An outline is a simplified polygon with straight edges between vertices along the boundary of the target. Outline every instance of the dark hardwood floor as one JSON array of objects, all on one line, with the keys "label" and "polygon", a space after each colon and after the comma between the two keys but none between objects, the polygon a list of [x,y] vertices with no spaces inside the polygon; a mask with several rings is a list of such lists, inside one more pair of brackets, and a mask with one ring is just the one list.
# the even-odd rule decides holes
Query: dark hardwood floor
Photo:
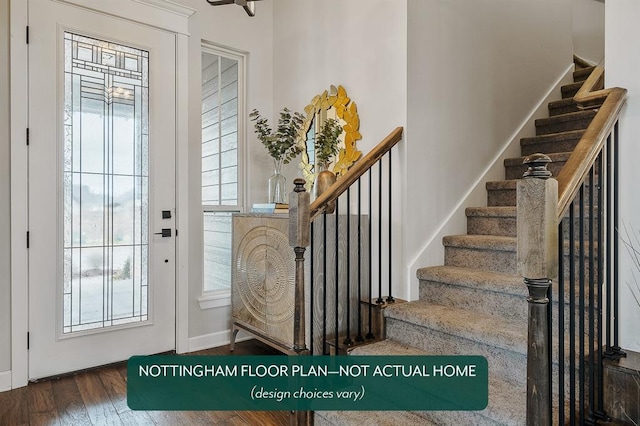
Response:
[{"label": "dark hardwood floor", "polygon": [[[122,363],[34,383],[31,383],[26,387],[0,393],[0,426],[45,425],[67,426],[112,425],[134,426],[141,425],[175,425],[280,426],[289,425],[289,413],[285,411],[272,412],[258,411],[133,411],[128,408],[126,400],[126,364]],[[274,355],[280,353],[255,339],[237,343],[233,354],[241,355],[256,354],[265,354]],[[196,355],[231,355],[228,345],[218,348],[192,353]]]}]

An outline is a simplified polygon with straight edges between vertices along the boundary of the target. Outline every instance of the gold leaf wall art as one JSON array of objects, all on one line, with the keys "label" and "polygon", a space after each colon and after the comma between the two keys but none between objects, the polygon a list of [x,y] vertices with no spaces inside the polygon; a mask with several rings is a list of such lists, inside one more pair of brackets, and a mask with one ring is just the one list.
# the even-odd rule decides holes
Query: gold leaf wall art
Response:
[{"label": "gold leaf wall art", "polygon": [[359,131],[360,120],[358,115],[356,103],[351,100],[343,86],[337,86],[331,85],[329,89],[314,97],[304,109],[306,116],[302,126],[301,138],[298,142],[302,151],[302,160],[299,166],[306,181],[306,189],[311,190],[316,176],[319,171],[315,165],[314,145],[315,137],[324,122],[329,118],[333,118],[339,121],[344,131],[340,137],[341,141],[340,148],[335,160],[328,168],[339,177],[345,174],[348,169],[361,157],[362,153],[357,148],[357,143],[362,137]]}]

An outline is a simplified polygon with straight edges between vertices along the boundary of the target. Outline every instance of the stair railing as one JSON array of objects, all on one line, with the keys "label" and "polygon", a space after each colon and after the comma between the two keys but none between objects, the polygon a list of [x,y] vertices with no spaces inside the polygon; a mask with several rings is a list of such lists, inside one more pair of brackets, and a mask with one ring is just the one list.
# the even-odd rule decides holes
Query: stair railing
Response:
[{"label": "stair railing", "polygon": [[[375,338],[372,327],[377,320],[371,316],[373,304],[393,303],[392,286],[392,219],[393,215],[391,155],[392,149],[402,138],[403,128],[397,127],[370,152],[358,161],[330,187],[309,204],[309,195],[305,192],[303,179],[296,179],[290,203],[290,242],[296,254],[294,345],[297,351],[317,354],[344,353],[343,349],[356,343]],[[311,247],[309,259],[310,280],[305,279],[304,253],[306,245]],[[362,311],[362,300],[369,298],[368,311]],[[307,324],[304,312],[309,312],[309,320]],[[387,288],[383,290],[384,280],[388,280]],[[389,293],[383,300],[384,290]],[[379,285],[374,289],[374,279]],[[371,300],[376,292],[377,300]],[[374,263],[378,269],[373,271]]]},{"label": "stair railing", "polygon": [[557,424],[593,424],[609,418],[605,410],[603,372],[605,359],[616,359],[625,355],[618,345],[618,234],[618,151],[619,143],[618,121],[626,100],[626,89],[619,88],[603,89],[603,68],[596,67],[574,98],[580,109],[599,108],[597,113],[555,181],[546,168],[551,159],[543,154],[534,154],[526,159],[529,169],[518,183],[517,207],[518,269],[529,291],[527,386],[527,425]]}]

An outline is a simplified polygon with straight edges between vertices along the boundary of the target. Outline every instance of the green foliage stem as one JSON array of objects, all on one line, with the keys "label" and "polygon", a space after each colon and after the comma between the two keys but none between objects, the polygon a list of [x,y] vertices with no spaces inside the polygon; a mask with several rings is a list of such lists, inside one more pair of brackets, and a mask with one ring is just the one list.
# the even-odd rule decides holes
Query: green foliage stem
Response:
[{"label": "green foliage stem", "polygon": [[258,138],[266,148],[270,156],[277,162],[282,162],[287,164],[299,154],[301,150],[296,143],[304,118],[302,114],[298,112],[292,112],[286,107],[281,111],[276,131],[274,132],[268,123],[267,119],[263,117],[257,109],[254,109],[249,116],[251,120],[255,122],[254,127]]},{"label": "green foliage stem", "polygon": [[327,169],[333,157],[338,154],[339,150],[338,146],[339,138],[343,131],[343,128],[337,120],[330,118],[324,122],[316,139],[315,144],[317,163],[321,169]]}]

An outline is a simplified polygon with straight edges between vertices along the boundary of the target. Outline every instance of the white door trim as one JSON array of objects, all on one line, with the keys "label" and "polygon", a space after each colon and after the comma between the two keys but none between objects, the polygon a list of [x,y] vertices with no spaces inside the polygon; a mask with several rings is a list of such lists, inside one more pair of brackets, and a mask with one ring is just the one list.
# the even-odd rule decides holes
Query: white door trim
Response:
[{"label": "white door trim", "polygon": [[10,0],[10,35],[11,81],[10,93],[11,129],[10,133],[11,155],[11,311],[11,384],[12,388],[24,386],[28,383],[28,361],[27,342],[28,320],[28,256],[26,242],[28,227],[28,152],[26,144],[26,130],[28,126],[28,104],[27,100],[28,90],[26,29],[27,23],[27,2],[23,0]]},{"label": "white door trim", "polygon": [[[26,246],[26,238],[28,230],[28,150],[25,136],[28,125],[28,51],[26,41],[26,28],[28,21],[28,2],[24,0],[10,0],[10,38],[11,78],[10,99],[11,121],[11,294],[11,388],[26,386],[28,382],[28,362],[27,339],[29,311],[28,300],[28,252]],[[102,12],[118,15],[124,10],[131,14],[131,8],[122,6],[122,1],[130,2],[139,17],[143,17],[145,24],[177,33],[176,58],[176,107],[177,203],[176,209],[177,225],[180,235],[176,250],[178,262],[176,281],[176,352],[188,352],[188,181],[187,177],[188,117],[188,29],[190,9],[182,7],[180,14],[176,10],[177,4],[166,0],[121,0],[118,10],[103,10]],[[97,4],[112,4],[112,2],[91,2]],[[164,14],[173,16],[169,21]],[[161,8],[162,3],[166,3],[167,7]]]}]

